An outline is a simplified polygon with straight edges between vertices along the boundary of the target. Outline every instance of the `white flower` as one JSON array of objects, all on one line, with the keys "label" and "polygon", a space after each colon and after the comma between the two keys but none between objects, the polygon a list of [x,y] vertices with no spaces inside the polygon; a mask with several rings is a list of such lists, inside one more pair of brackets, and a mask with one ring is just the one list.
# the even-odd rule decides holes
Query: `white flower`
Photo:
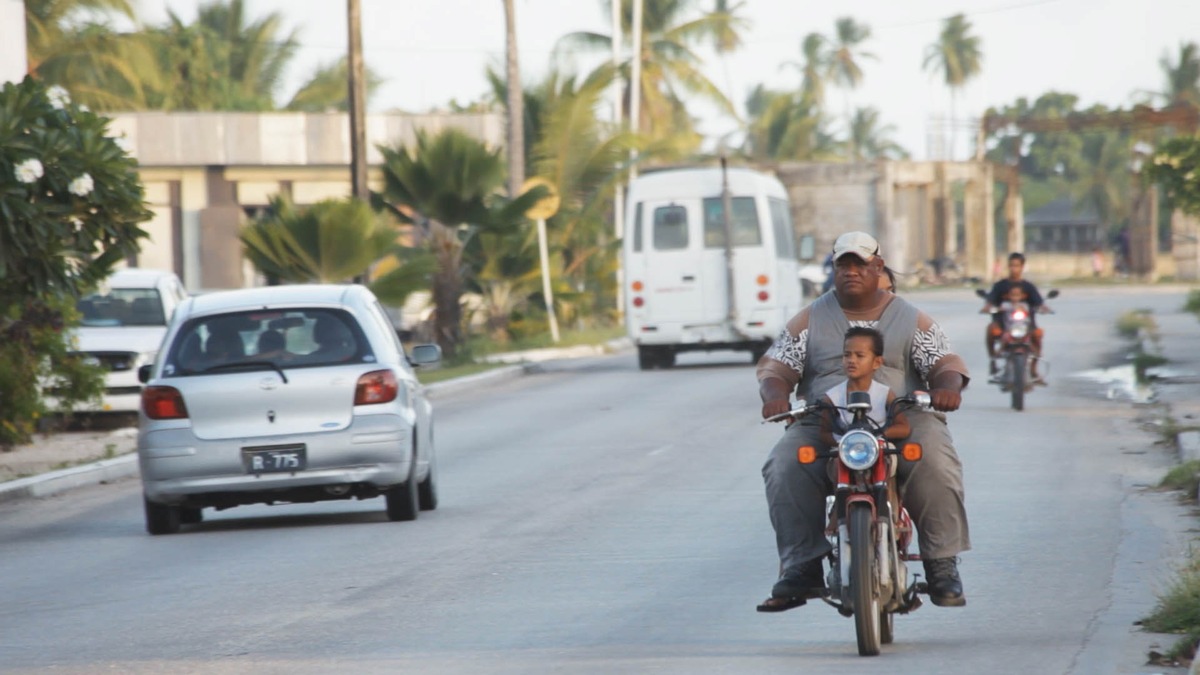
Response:
[{"label": "white flower", "polygon": [[70,182],[68,188],[69,192],[77,196],[83,197],[92,192],[94,185],[92,177],[88,173],[84,173]]},{"label": "white flower", "polygon": [[44,172],[44,168],[40,161],[35,158],[31,158],[19,163],[15,168],[14,172],[17,180],[23,183],[33,183],[43,176]]},{"label": "white flower", "polygon": [[70,97],[68,91],[60,85],[52,85],[46,92],[48,98],[52,106],[56,109],[63,109],[70,101]]},{"label": "white flower", "polygon": [[83,226],[83,221],[76,217],[71,217],[69,221],[74,228],[77,232],[81,230]]}]

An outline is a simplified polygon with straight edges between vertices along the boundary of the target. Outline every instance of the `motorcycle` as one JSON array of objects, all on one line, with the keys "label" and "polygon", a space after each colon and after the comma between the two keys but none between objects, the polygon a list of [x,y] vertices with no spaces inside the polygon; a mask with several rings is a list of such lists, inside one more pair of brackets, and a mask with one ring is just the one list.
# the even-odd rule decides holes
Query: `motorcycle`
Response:
[{"label": "motorcycle", "polygon": [[[899,447],[884,438],[884,431],[900,412],[913,408],[930,409],[930,396],[924,391],[896,398],[888,407],[886,424],[877,426],[870,418],[871,402],[868,392],[850,392],[844,409],[825,401],[809,404],[800,399],[791,410],[763,420],[769,422],[801,418],[827,411],[836,419],[840,410],[848,411],[852,417],[837,445],[821,452],[809,445],[798,449],[798,460],[808,465],[827,458],[836,475],[834,495],[827,500],[826,534],[832,546],[826,592],[821,598],[845,617],[854,617],[859,655],[878,656],[882,645],[894,641],[894,615],[909,613],[923,604],[917,594],[928,593],[927,584],[910,577],[906,561],[920,560],[920,555],[907,552],[914,533],[913,521],[900,502],[895,473],[898,455],[909,461],[918,461],[923,453],[919,443],[905,442]],[[798,600],[794,606],[801,606],[806,601]]]},{"label": "motorcycle", "polygon": [[[1013,303],[1006,302],[997,310],[1001,315],[1002,330],[995,337],[999,344],[998,353],[991,364],[996,374],[988,381],[999,385],[1002,391],[1010,393],[1012,409],[1023,411],[1025,397],[1040,381],[1033,376],[1031,367],[1036,357],[1033,344],[1034,330],[1029,305],[1023,302]],[[988,293],[982,289],[976,289],[976,294],[983,299],[988,300]],[[1058,290],[1050,290],[1046,299],[1052,299],[1058,296]],[[1053,313],[1043,304],[1041,312]],[[1048,363],[1039,359],[1044,368],[1048,369]],[[1048,372],[1042,372],[1043,381]]]}]

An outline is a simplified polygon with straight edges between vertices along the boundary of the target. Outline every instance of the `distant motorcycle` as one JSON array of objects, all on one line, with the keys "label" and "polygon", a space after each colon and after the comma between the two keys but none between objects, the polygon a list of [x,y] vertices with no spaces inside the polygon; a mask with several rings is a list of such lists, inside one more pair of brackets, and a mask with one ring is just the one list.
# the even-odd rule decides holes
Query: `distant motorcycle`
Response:
[{"label": "distant motorcycle", "polygon": [[[1011,394],[1011,406],[1014,410],[1023,411],[1025,394],[1033,389],[1036,383],[1031,370],[1032,360],[1035,355],[1033,343],[1034,329],[1029,305],[1023,302],[1013,303],[1005,302],[997,310],[1001,315],[1002,330],[997,338],[999,347],[993,363],[996,374],[989,381],[999,385],[1002,390]],[[987,300],[988,294],[984,289],[976,289],[976,295]],[[1046,299],[1052,299],[1058,296],[1058,290],[1050,290]],[[1054,313],[1044,306],[1042,312]]]},{"label": "distant motorcycle", "polygon": [[887,423],[878,427],[869,417],[871,404],[868,392],[850,392],[844,409],[825,402],[807,404],[803,399],[787,412],[767,418],[764,422],[803,418],[824,411],[848,410],[853,417],[838,444],[823,453],[808,445],[798,449],[798,461],[809,464],[826,458],[832,462],[836,475],[836,487],[828,509],[826,533],[833,547],[823,600],[847,617],[854,617],[859,655],[878,656],[882,645],[894,642],[894,615],[908,613],[922,605],[917,593],[927,593],[927,583],[910,580],[906,561],[920,560],[920,555],[907,553],[915,529],[908,513],[901,504],[895,476],[897,454],[912,462],[921,459],[922,449],[919,443],[904,443],[899,448],[884,438],[884,431],[903,410],[931,407],[929,394],[923,391],[896,398],[887,410]]}]

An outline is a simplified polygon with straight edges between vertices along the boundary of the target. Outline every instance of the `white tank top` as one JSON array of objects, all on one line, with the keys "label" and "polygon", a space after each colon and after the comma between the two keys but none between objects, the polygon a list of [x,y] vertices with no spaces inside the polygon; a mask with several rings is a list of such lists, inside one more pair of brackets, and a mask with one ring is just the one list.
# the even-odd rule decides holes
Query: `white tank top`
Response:
[{"label": "white tank top", "polygon": [[[876,425],[883,425],[886,421],[886,408],[888,396],[890,389],[887,385],[877,381],[872,381],[869,391],[871,406],[868,416]],[[848,393],[848,379],[827,391],[826,395],[835,406],[843,407],[847,406]],[[849,425],[853,418],[851,411],[839,410],[840,418],[843,425]],[[842,434],[834,433],[835,440],[840,440]]]}]

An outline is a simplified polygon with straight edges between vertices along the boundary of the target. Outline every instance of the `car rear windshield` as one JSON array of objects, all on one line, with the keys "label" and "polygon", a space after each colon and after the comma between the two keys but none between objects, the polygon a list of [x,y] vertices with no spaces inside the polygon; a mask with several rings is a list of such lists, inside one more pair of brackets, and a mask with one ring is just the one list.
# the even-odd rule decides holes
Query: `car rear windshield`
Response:
[{"label": "car rear windshield", "polygon": [[166,326],[166,320],[161,299],[157,290],[152,288],[115,288],[82,297],[76,305],[82,316],[81,325],[87,327],[156,326]]},{"label": "car rear windshield", "polygon": [[176,335],[169,350],[163,373],[166,378],[259,368],[298,368],[374,362],[375,357],[357,321],[348,312],[323,308],[308,309],[266,310],[208,316],[190,321]]}]

